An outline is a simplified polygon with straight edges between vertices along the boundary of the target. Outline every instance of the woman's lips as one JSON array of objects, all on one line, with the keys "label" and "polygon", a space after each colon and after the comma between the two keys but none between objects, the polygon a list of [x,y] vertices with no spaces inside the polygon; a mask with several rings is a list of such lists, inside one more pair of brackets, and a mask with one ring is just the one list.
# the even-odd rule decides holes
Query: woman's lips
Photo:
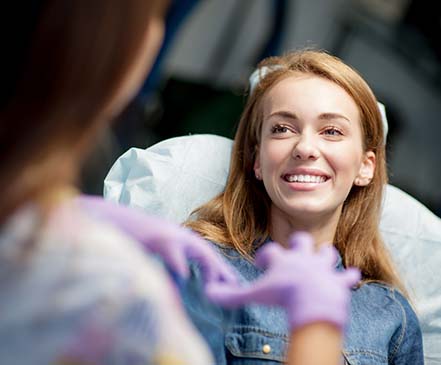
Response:
[{"label": "woman's lips", "polygon": [[290,189],[297,191],[311,191],[323,187],[330,178],[328,175],[315,173],[311,174],[303,173],[297,173],[293,174],[290,173],[282,175],[282,179],[287,182]]},{"label": "woman's lips", "polygon": [[283,174],[283,179],[291,183],[295,182],[298,183],[314,183],[318,184],[326,182],[328,179],[328,177],[324,175],[303,174],[285,174],[284,176]]}]

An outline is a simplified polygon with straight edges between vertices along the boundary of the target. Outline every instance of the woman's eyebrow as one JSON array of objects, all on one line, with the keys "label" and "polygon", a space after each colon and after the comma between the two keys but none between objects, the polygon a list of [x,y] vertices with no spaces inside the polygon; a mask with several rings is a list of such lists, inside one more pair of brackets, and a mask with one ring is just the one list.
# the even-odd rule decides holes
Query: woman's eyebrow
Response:
[{"label": "woman's eyebrow", "polygon": [[349,123],[351,123],[350,119],[343,115],[338,113],[322,113],[324,114],[320,114],[318,119],[323,120],[341,119],[345,120]]},{"label": "woman's eyebrow", "polygon": [[272,113],[268,116],[268,118],[279,117],[287,118],[292,119],[298,119],[297,115],[295,113],[288,111],[280,110],[282,111],[276,111]]},{"label": "woman's eyebrow", "polygon": [[[280,117],[286,119],[298,120],[298,116],[293,112],[292,111],[280,110],[281,111],[276,111],[271,113],[267,118],[267,119],[276,117]],[[318,116],[318,120],[325,120],[342,119],[348,122],[349,123],[351,123],[350,119],[343,115],[342,114],[329,112],[330,113],[323,113]]]}]

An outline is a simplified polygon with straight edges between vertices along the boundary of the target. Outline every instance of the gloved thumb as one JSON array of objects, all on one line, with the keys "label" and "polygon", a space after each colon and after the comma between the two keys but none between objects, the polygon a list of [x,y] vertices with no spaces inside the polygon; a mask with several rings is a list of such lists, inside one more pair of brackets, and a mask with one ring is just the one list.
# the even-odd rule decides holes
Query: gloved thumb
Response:
[{"label": "gloved thumb", "polygon": [[340,273],[340,279],[345,285],[345,286],[349,288],[354,286],[355,285],[359,282],[361,278],[361,274],[358,268],[351,267],[349,268],[348,268],[344,271]]}]

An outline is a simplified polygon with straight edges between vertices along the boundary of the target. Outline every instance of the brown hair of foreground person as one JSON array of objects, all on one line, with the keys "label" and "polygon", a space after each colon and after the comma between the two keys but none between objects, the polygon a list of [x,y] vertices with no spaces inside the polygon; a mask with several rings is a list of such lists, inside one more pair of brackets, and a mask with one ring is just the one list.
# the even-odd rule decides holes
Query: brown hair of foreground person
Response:
[{"label": "brown hair of foreground person", "polygon": [[[6,60],[0,103],[0,182],[2,194],[0,209],[0,223],[13,211],[23,203],[58,185],[76,182],[79,164],[86,155],[101,129],[117,114],[141,81],[139,73],[146,74],[162,41],[163,23],[162,18],[168,1],[120,0],[68,1],[42,0],[30,2],[25,9],[16,7],[3,11],[3,18],[22,19],[21,23],[9,25],[12,34],[3,49]],[[138,74],[131,82],[130,90],[122,85],[130,71],[135,68]],[[162,37],[152,38],[153,33],[160,32]]]}]

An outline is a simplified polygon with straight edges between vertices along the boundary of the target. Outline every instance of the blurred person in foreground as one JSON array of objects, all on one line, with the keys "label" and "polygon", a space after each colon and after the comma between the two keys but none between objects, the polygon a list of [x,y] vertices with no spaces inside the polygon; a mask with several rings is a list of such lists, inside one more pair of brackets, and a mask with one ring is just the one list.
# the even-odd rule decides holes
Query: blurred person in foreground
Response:
[{"label": "blurred person in foreground", "polygon": [[[141,85],[161,44],[167,1],[148,1],[142,0],[52,1],[32,1],[26,9],[2,9],[3,17],[12,24],[9,42],[4,50],[9,65],[2,70],[1,121],[0,147],[2,154],[0,169],[2,194],[0,208],[0,284],[2,291],[0,302],[0,364],[206,364],[211,362],[211,355],[205,343],[187,319],[171,281],[163,267],[142,249],[154,251],[153,244],[162,241],[166,245],[191,247],[204,259],[209,260],[214,279],[230,280],[234,277],[216,256],[187,231],[170,230],[166,223],[152,218],[143,224],[150,226],[149,233],[157,236],[145,240],[143,246],[116,228],[97,217],[84,203],[76,199],[79,193],[76,188],[79,169],[98,135],[129,101]],[[178,270],[186,270],[182,263]]]}]

